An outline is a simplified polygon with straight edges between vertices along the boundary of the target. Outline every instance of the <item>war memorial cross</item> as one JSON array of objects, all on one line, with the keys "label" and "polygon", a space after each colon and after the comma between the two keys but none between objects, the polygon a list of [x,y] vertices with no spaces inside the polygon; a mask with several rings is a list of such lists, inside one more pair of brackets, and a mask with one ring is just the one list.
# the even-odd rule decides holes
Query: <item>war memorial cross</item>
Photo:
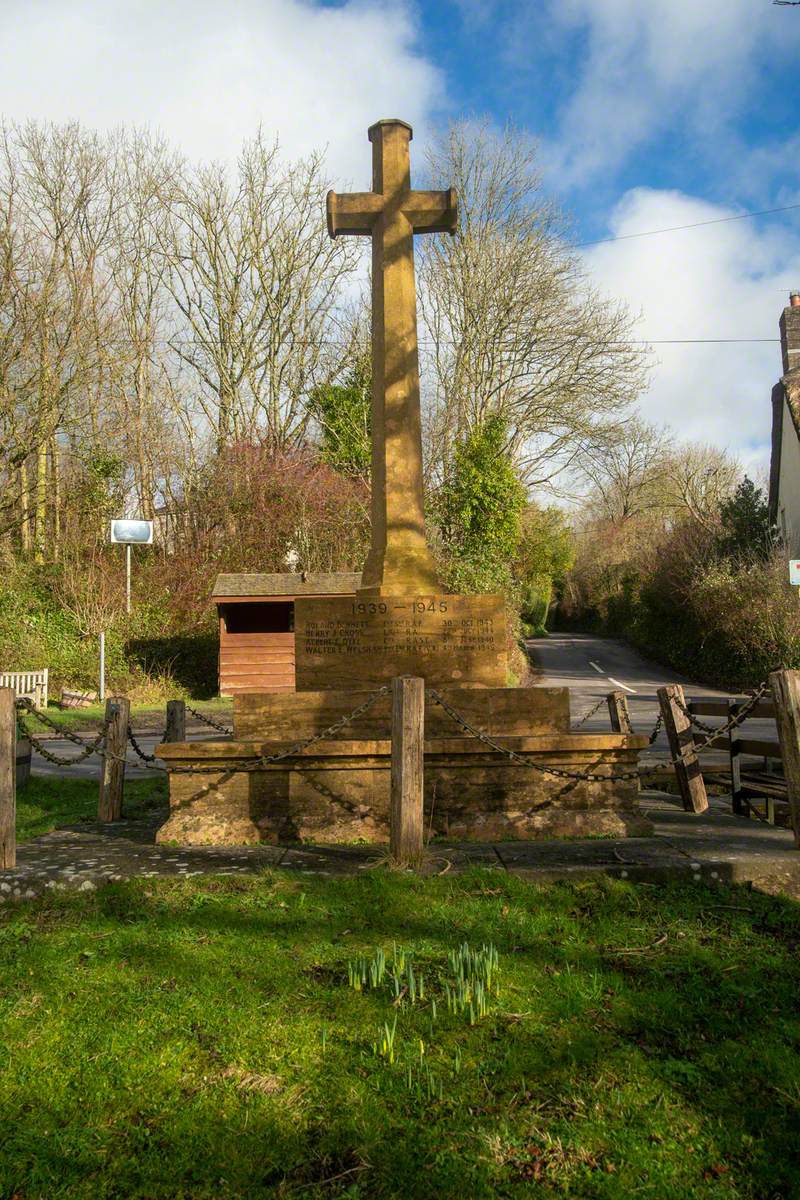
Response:
[{"label": "war memorial cross", "polygon": [[409,145],[413,129],[401,120],[381,120],[369,128],[368,135],[372,145],[372,192],[327,195],[327,214],[329,235],[371,236],[372,242],[372,545],[362,576],[362,592],[372,595],[426,595],[442,590],[425,539],[420,401],[413,238],[415,233],[456,232],[458,219],[456,191],[411,190]]}]

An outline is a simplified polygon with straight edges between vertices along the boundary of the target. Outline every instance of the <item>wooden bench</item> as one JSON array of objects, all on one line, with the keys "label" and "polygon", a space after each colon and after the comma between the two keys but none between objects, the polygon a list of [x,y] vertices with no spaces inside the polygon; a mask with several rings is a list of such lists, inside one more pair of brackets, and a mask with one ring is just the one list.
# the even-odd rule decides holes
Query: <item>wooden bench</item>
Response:
[{"label": "wooden bench", "polygon": [[[727,737],[727,745],[730,766],[728,774],[703,767],[703,777],[708,782],[721,784],[730,788],[733,814],[749,815],[775,824],[776,805],[783,814],[789,815],[789,805],[787,783],[783,774],[781,746],[777,736],[773,739],[754,738],[741,734],[744,724],[731,730]],[[733,697],[726,699],[696,699],[687,703],[688,712],[699,718],[717,717],[724,724],[734,718],[749,701]],[[745,722],[752,719],[776,720],[776,708],[771,698],[765,698],[757,703],[747,714]],[[763,767],[744,760],[750,758],[763,759]],[[721,742],[714,744],[720,747],[726,744]],[[704,748],[697,747],[701,755]]]},{"label": "wooden bench", "polygon": [[47,708],[48,700],[49,668],[35,671],[9,672],[0,671],[0,687],[12,688],[17,699],[30,699],[36,708],[43,709]]}]

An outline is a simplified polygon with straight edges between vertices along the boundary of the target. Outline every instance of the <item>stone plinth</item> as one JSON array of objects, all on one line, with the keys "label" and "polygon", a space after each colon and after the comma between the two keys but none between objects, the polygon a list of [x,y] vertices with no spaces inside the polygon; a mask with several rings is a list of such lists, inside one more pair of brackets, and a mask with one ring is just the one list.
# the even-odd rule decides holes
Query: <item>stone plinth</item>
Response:
[{"label": "stone plinth", "polygon": [[[324,730],[350,713],[368,699],[372,692],[327,690],[289,694],[242,694],[234,698],[233,738],[239,741],[286,742],[289,736],[297,742]],[[484,733],[514,736],[530,734],[567,733],[570,727],[569,696],[566,688],[461,688],[442,686],[439,693],[471,724]],[[387,694],[376,701],[367,711],[343,728],[333,740],[386,739],[391,735],[391,697]],[[444,710],[428,699],[425,715],[426,737],[451,737],[461,732]]]},{"label": "stone plinth", "polygon": [[295,606],[296,682],[297,691],[325,688],[363,687],[384,682],[403,674],[418,675],[431,684],[455,683],[475,687],[502,687],[507,681],[506,622],[503,596],[497,595],[462,596],[448,595],[387,595],[369,599],[360,594],[354,598],[297,599]]},{"label": "stone plinth", "polygon": [[[361,840],[380,843],[388,841],[390,767],[389,700],[384,696],[355,723],[289,759],[247,773],[235,767],[305,739],[352,711],[368,693],[326,691],[285,696],[240,696],[236,701],[232,741],[164,744],[158,751],[169,767],[217,767],[212,773],[170,771],[170,816],[157,839],[191,845],[304,840],[326,843]],[[649,823],[638,813],[638,780],[569,781],[514,763],[470,736],[463,736],[447,714],[430,700],[426,706],[425,776],[426,826],[446,837],[482,840],[600,835],[639,836],[649,832]],[[534,763],[611,776],[633,769],[648,739],[631,735],[570,733],[567,689],[448,688],[442,694],[474,726]]]}]

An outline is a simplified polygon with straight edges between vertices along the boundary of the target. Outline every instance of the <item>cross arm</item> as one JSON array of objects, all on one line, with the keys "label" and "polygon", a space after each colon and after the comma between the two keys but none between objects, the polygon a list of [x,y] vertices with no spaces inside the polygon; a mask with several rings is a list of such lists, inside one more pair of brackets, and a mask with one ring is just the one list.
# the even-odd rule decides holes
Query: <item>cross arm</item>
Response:
[{"label": "cross arm", "polygon": [[327,195],[327,224],[330,237],[334,238],[338,235],[370,235],[374,222],[383,210],[384,204],[384,197],[374,192],[338,194],[330,190]]},{"label": "cross arm", "polygon": [[411,222],[415,233],[447,232],[453,235],[458,231],[458,204],[456,191],[452,187],[443,191],[433,191],[417,190],[409,192],[402,205],[403,212]]}]

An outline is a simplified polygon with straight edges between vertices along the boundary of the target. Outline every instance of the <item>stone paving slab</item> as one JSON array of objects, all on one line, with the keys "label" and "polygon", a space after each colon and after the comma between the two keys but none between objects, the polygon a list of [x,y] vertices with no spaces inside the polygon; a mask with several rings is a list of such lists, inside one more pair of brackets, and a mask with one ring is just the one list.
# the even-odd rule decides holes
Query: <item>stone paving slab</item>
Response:
[{"label": "stone paving slab", "polygon": [[[593,878],[603,874],[636,881],[662,882],[697,879],[707,882],[741,882],[775,874],[800,879],[800,854],[789,831],[731,815],[721,802],[712,802],[707,814],[684,813],[675,797],[661,793],[643,793],[642,808],[655,825],[655,837],[643,838],[481,843],[433,842],[425,869],[428,874],[459,871],[475,865],[505,871],[536,882]],[[385,863],[386,848],[373,845],[312,846],[176,847],[155,844],[155,833],[165,814],[138,821],[123,821],[112,824],[87,823],[62,828],[19,847],[17,868],[0,872],[0,901],[30,899],[49,889],[65,887],[89,891],[105,883],[136,877],[254,874],[270,869],[287,869],[324,876],[354,875]]]}]

